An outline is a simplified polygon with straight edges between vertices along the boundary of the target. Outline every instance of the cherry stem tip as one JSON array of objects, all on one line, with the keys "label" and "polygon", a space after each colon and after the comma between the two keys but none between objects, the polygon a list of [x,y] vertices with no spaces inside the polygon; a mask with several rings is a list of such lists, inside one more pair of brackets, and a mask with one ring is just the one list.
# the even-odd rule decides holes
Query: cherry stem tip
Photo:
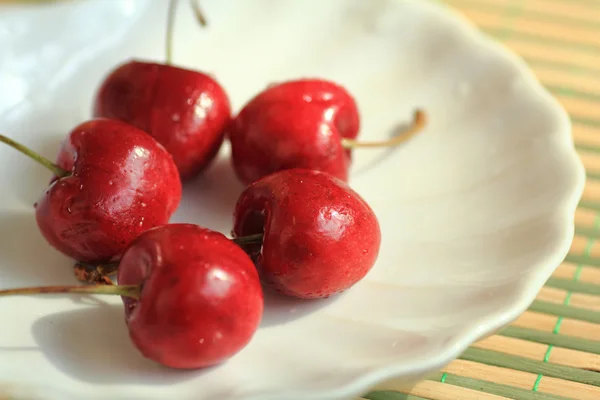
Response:
[{"label": "cherry stem tip", "polygon": [[423,129],[427,122],[427,115],[423,110],[417,109],[414,114],[412,125],[404,132],[388,140],[371,142],[363,142],[353,139],[343,138],[342,143],[343,147],[347,149],[360,148],[368,148],[391,147],[396,146],[406,141]]}]

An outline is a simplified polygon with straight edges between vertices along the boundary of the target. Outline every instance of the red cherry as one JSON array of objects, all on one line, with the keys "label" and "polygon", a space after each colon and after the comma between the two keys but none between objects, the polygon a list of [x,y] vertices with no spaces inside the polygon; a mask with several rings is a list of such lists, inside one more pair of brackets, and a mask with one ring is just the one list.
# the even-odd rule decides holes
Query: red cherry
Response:
[{"label": "red cherry", "polygon": [[341,138],[355,138],[359,130],[359,115],[355,101],[345,89],[333,82],[317,79],[301,79],[271,86],[248,102],[232,122],[228,130],[228,135],[231,142],[233,164],[240,180],[247,184],[276,171],[295,167],[320,170],[331,174],[343,180],[347,180],[347,172],[350,162],[350,153],[343,148]]},{"label": "red cherry", "polygon": [[333,82],[319,79],[300,79],[271,86],[248,102],[234,119],[227,130],[232,148],[232,161],[238,177],[243,182],[247,184],[282,169],[301,168],[317,170],[328,173],[344,181],[348,181],[348,171],[351,160],[351,149],[358,147],[381,147],[397,145],[422,128],[425,122],[425,114],[419,111],[415,115],[415,122],[413,127],[403,135],[381,142],[359,142],[355,140],[359,130],[359,113],[353,97],[342,87]]},{"label": "red cherry", "polygon": [[69,293],[114,294],[123,296],[126,314],[126,321],[132,341],[144,356],[169,367],[186,369],[201,368],[221,363],[238,352],[249,343],[259,325],[263,310],[263,296],[258,275],[251,260],[238,246],[221,234],[189,224],[174,224],[157,227],[144,233],[134,241],[125,253],[119,265],[119,285],[65,286],[0,290],[0,295],[46,293]]},{"label": "red cherry", "polygon": [[[217,81],[209,76],[200,72],[172,66],[172,47],[176,7],[179,2],[170,0],[167,15],[166,60],[165,64],[136,61],[131,61],[115,68],[103,81],[95,97],[93,109],[94,116],[121,120],[137,127],[153,136],[172,155],[182,180],[187,180],[205,169],[215,157],[223,141],[225,129],[231,118],[231,108],[227,94]],[[206,26],[206,19],[196,2],[192,2],[192,8],[199,25]]]},{"label": "red cherry", "polygon": [[[263,280],[284,294],[307,299],[327,297],[348,289],[364,277],[374,264],[378,255],[381,237],[379,224],[373,211],[365,201],[344,182],[325,173],[300,169],[291,169],[278,172],[261,179],[252,184],[241,194],[235,209],[233,236],[252,256]],[[263,234],[262,245],[252,243],[255,234]]]},{"label": "red cherry", "polygon": [[135,127],[118,121],[99,119],[82,123],[71,131],[63,143],[58,155],[56,165],[4,137],[0,139],[41,162],[56,174],[51,183],[36,205],[36,219],[41,232],[48,242],[59,251],[79,261],[94,263],[105,262],[119,256],[139,234],[150,228],[167,223],[180,201],[182,189],[178,173],[170,155],[151,137]]},{"label": "red cherry", "polygon": [[105,78],[95,98],[93,114],[97,117],[117,119],[131,124],[148,133],[164,146],[173,157],[182,179],[187,180],[206,168],[216,155],[222,143],[225,129],[230,119],[230,104],[226,93],[219,83],[209,76],[199,72],[162,64],[136,61],[132,61],[118,67]]},{"label": "red cherry", "polygon": [[125,253],[119,266],[118,281],[121,285],[143,285],[139,300],[125,298],[127,322],[133,342],[145,356],[168,366],[179,368],[201,368],[219,363],[236,353],[247,344],[258,327],[263,312],[263,297],[258,276],[252,262],[242,250],[222,234],[188,224],[173,224],[148,231],[139,237]]}]

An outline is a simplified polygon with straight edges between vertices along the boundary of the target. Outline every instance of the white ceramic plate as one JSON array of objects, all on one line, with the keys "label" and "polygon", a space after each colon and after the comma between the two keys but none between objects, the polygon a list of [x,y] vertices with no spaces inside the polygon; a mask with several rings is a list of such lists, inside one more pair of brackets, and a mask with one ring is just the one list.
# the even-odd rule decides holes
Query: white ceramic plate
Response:
[{"label": "white ceramic plate", "polygon": [[[568,116],[534,79],[520,60],[486,39],[463,20],[436,5],[420,1],[384,0],[203,0],[203,6],[211,24],[208,30],[198,30],[186,1],[178,8],[175,53],[176,63],[214,73],[230,93],[235,110],[270,82],[305,76],[320,76],[341,82],[357,97],[363,120],[362,138],[386,138],[397,124],[406,123],[415,107],[425,107],[431,122],[422,134],[397,150],[356,150],[351,183],[374,207],[383,227],[383,242],[379,261],[365,280],[346,294],[323,302],[297,302],[268,296],[265,318],[252,343],[236,357],[220,367],[198,372],[169,371],[143,359],[129,343],[119,298],[18,297],[1,299],[0,362],[0,391],[21,398],[60,399],[196,399],[308,400],[349,398],[390,377],[418,378],[447,364],[476,339],[510,322],[523,312],[566,253],[573,235],[573,212],[582,191],[584,172],[572,146]],[[53,157],[63,136],[75,125],[89,117],[91,98],[102,76],[115,65],[131,57],[163,60],[166,3],[147,0],[81,0],[48,6],[0,7],[0,130]],[[50,248],[38,233],[32,207],[50,177],[43,169],[4,146],[0,150],[0,285],[4,287],[73,283],[71,261]],[[224,147],[222,157],[202,178],[188,185],[176,220],[194,222],[227,233],[231,228],[231,211],[242,187],[235,181]]]}]

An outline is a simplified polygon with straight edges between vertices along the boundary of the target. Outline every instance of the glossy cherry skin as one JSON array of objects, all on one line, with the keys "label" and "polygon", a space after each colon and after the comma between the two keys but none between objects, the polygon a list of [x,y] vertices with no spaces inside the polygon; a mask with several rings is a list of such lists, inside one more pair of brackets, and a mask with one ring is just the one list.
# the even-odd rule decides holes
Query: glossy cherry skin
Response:
[{"label": "glossy cherry skin", "polygon": [[258,328],[263,312],[263,295],[258,275],[252,262],[243,250],[222,234],[189,224],[170,224],[147,231],[136,240],[124,254],[119,266],[118,281],[120,285],[143,285],[139,300],[124,297],[127,324],[132,341],[144,356],[167,366],[186,369],[207,367],[223,362],[246,346]]},{"label": "glossy cherry skin", "polygon": [[85,122],[74,128],[63,142],[57,158],[57,164],[72,174],[60,179],[54,178],[36,205],[36,220],[43,235],[53,247],[76,260],[91,263],[101,263],[117,258],[139,234],[150,228],[167,223],[180,202],[182,189],[177,169],[170,155],[157,141],[139,129],[119,121],[102,119]]},{"label": "glossy cherry skin", "polygon": [[361,280],[373,266],[378,256],[381,237],[379,223],[373,211],[365,201],[344,182],[325,173],[301,169],[291,169],[278,172],[261,179],[252,184],[241,194],[235,209],[233,236],[240,237],[264,232],[262,247],[258,245],[244,245],[254,260],[262,279],[277,290],[285,294],[304,299],[323,298],[342,292]]},{"label": "glossy cherry skin", "polygon": [[301,79],[271,86],[248,102],[230,124],[228,134],[232,150],[232,161],[237,175],[246,185],[279,170],[295,168],[303,168],[323,171],[347,182],[351,156],[350,151],[342,148],[341,138],[356,138],[359,130],[359,115],[356,103],[350,94],[342,87],[330,81],[315,79]]},{"label": "glossy cherry skin", "polygon": [[216,155],[222,143],[226,126],[231,119],[230,103],[226,93],[219,83],[209,76],[199,72],[162,64],[132,61],[118,67],[105,78],[96,95],[93,112],[94,116],[116,119],[129,123],[148,133],[161,143],[173,157],[182,179],[187,180],[206,168]]}]

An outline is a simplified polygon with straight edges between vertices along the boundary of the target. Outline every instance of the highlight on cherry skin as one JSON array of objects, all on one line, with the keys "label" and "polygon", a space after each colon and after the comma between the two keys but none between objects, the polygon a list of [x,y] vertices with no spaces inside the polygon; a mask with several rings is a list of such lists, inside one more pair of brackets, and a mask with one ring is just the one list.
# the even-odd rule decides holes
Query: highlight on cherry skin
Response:
[{"label": "highlight on cherry skin", "polygon": [[47,293],[77,293],[122,296],[125,313],[125,321],[133,344],[146,357],[165,366],[182,369],[198,369],[219,364],[236,354],[248,344],[259,326],[264,306],[263,294],[258,275],[250,258],[240,247],[222,234],[191,224],[169,224],[151,229],[139,236],[129,247],[121,259],[118,270],[118,285],[60,286],[0,290],[0,296],[11,295],[27,295]]},{"label": "highlight on cherry skin", "polygon": [[264,283],[286,295],[303,299],[325,298],[347,290],[361,280],[373,267],[378,256],[381,238],[380,227],[376,215],[364,199],[344,182],[326,173],[303,169],[289,169],[274,173],[253,183],[242,193],[237,202],[234,215],[233,236],[254,261]]},{"label": "highlight on cherry skin", "polygon": [[55,163],[5,136],[0,136],[0,140],[35,160],[53,173],[49,185],[35,205],[35,216],[40,231],[49,244],[62,253],[78,261],[90,263],[104,263],[119,257],[131,242],[140,234],[150,228],[167,223],[179,204],[182,192],[180,178],[172,158],[158,142],[141,130],[119,121],[104,119],[94,119],[76,126],[63,141]]},{"label": "highlight on cherry skin", "polygon": [[235,117],[227,129],[227,136],[231,142],[232,162],[238,178],[244,183],[248,184],[279,170],[294,168],[303,168],[326,172],[344,181],[348,181],[348,172],[351,162],[351,150],[356,149],[391,147],[400,145],[422,130],[426,124],[426,113],[420,109],[415,112],[412,124],[404,133],[388,140],[372,142],[364,142],[357,139],[359,133],[360,123],[358,107],[352,95],[341,85],[329,80],[304,78],[284,82],[270,86],[250,100]]},{"label": "highlight on cherry skin", "polygon": [[[102,81],[93,100],[93,116],[116,119],[135,126],[151,135],[168,150],[178,168],[182,180],[186,181],[195,176],[208,167],[217,154],[224,140],[225,129],[231,118],[231,107],[227,93],[216,79],[207,74],[173,65],[172,52],[175,9],[178,0],[171,0],[168,15],[166,43],[166,59],[164,63],[136,60],[131,60],[115,67]],[[196,17],[200,25],[205,25],[206,21],[196,2],[192,1]]]}]

